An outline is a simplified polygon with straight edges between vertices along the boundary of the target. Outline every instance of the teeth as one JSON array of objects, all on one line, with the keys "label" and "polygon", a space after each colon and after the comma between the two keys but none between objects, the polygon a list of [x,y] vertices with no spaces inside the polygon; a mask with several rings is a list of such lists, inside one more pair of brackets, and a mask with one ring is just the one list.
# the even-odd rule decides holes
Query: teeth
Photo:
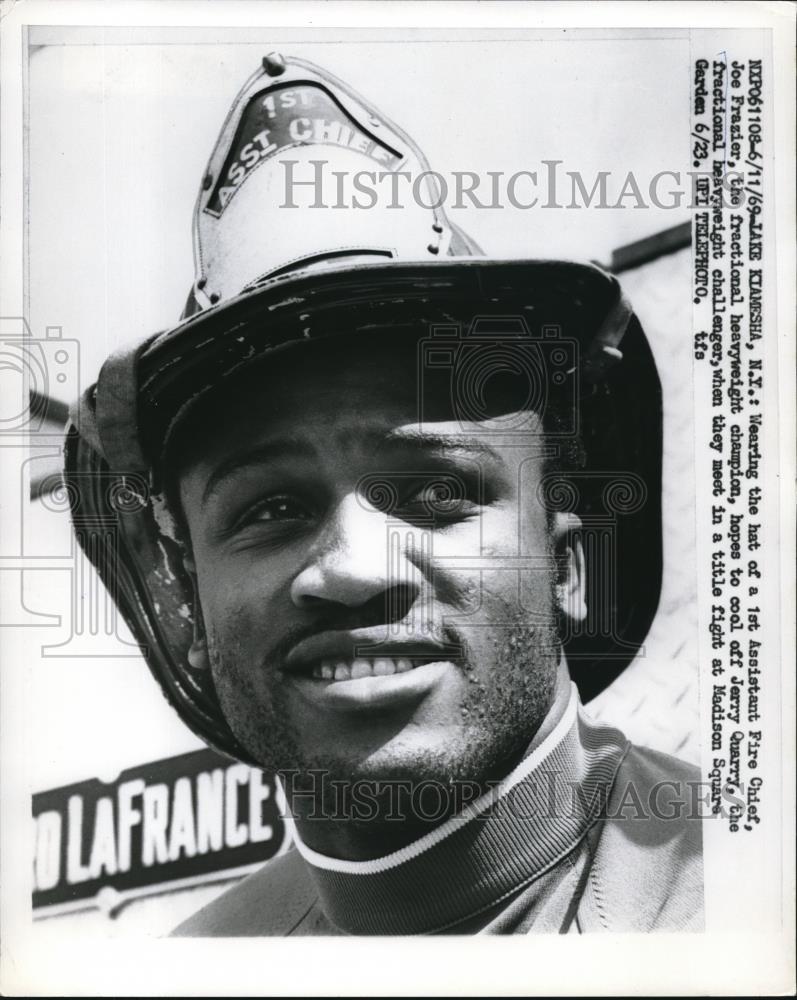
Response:
[{"label": "teeth", "polygon": [[372,663],[364,659],[357,659],[352,663],[350,675],[352,679],[358,679],[364,677],[373,675]]},{"label": "teeth", "polygon": [[379,676],[386,676],[397,672],[397,665],[395,661],[391,659],[382,658],[374,661],[373,668],[374,675]]},{"label": "teeth", "polygon": [[403,673],[411,670],[416,666],[427,661],[421,660],[415,660],[405,657],[396,659],[388,657],[380,657],[375,659],[359,658],[352,661],[341,660],[335,661],[324,660],[314,665],[311,672],[313,678],[330,681],[337,681],[361,678],[371,676],[387,676],[397,673]]}]

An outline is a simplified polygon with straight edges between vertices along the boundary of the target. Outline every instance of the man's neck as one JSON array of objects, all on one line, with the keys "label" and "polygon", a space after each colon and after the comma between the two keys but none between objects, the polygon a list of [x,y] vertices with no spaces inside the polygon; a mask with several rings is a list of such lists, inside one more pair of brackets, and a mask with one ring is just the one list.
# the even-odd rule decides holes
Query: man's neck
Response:
[{"label": "man's neck", "polygon": [[[360,820],[346,815],[342,818],[324,816],[325,807],[321,801],[312,804],[309,810],[307,794],[299,792],[292,807],[290,791],[286,787],[286,797],[293,816],[298,834],[305,845],[318,853],[337,859],[355,861],[370,860],[393,853],[423,836],[450,817],[445,815],[425,820],[409,809],[397,805],[393,789],[386,790],[382,803],[377,796],[371,801],[376,817]],[[565,712],[570,698],[570,679],[566,664],[563,658],[558,668],[552,700],[547,714],[529,742],[520,753],[505,763],[501,773],[489,777],[482,787],[468,782],[468,801],[472,801],[510,773],[518,764],[532,753],[553,731]],[[305,809],[295,808],[297,803],[301,803]]]}]

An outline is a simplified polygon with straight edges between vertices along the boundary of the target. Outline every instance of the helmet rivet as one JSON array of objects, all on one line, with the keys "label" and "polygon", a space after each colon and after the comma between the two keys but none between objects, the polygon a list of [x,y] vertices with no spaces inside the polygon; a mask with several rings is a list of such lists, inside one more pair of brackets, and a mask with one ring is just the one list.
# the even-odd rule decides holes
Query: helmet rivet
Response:
[{"label": "helmet rivet", "polygon": [[204,276],[197,281],[197,288],[201,290],[205,288],[207,283],[207,280]]},{"label": "helmet rivet", "polygon": [[435,255],[439,254],[439,247],[433,244],[429,244],[427,248],[429,252]]},{"label": "helmet rivet", "polygon": [[263,67],[267,74],[271,76],[279,76],[285,72],[286,66],[283,58],[281,54],[273,51],[263,58]]},{"label": "helmet rivet", "polygon": [[203,179],[202,186],[203,190],[207,190],[211,187],[213,180],[212,174],[206,174]]},{"label": "helmet rivet", "polygon": [[211,303],[211,304],[215,304],[219,301],[220,297],[218,293],[212,293],[209,298]]}]

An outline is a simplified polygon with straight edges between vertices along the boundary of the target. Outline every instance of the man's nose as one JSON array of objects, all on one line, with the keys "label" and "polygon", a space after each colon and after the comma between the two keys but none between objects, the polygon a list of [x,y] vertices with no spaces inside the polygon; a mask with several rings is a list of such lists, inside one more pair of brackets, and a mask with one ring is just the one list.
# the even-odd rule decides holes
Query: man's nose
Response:
[{"label": "man's nose", "polygon": [[309,558],[291,584],[291,596],[294,606],[308,610],[328,603],[348,608],[360,608],[367,604],[380,605],[380,616],[386,614],[391,620],[403,617],[418,595],[420,588],[420,571],[411,556],[414,551],[413,541],[408,539],[405,526],[368,504],[360,497],[353,493],[346,496],[333,511],[315,543]]}]

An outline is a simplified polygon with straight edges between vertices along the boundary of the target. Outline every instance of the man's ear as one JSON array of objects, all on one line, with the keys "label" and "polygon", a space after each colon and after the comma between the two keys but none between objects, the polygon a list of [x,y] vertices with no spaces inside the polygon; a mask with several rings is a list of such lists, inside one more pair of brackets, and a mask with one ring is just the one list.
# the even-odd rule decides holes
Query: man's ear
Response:
[{"label": "man's ear", "polygon": [[574,624],[583,622],[587,616],[586,593],[586,567],[581,535],[582,522],[578,516],[570,512],[556,512],[554,516],[553,533],[554,549],[557,568],[556,593],[557,603],[560,614]]},{"label": "man's ear", "polygon": [[196,570],[195,564],[190,554],[183,554],[183,564],[192,582],[193,592],[192,618],[193,622],[193,639],[187,655],[188,661],[191,667],[196,670],[208,670],[210,666],[205,629],[198,589]]}]

